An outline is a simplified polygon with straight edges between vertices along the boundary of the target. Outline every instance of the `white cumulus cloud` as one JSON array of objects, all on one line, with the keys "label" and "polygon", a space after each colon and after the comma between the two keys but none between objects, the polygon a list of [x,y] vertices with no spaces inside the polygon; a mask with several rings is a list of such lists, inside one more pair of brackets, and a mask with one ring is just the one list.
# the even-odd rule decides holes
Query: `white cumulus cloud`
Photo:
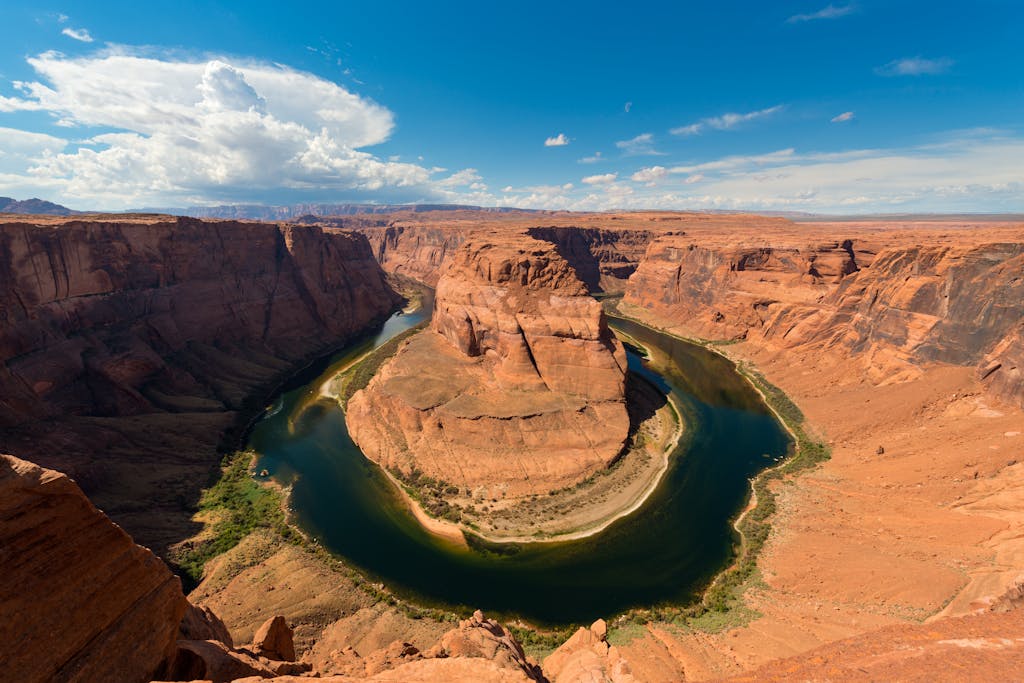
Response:
[{"label": "white cumulus cloud", "polygon": [[609,173],[603,174],[593,175],[582,178],[581,182],[592,186],[599,185],[603,185],[615,182],[617,178],[617,173]]},{"label": "white cumulus cloud", "polygon": [[565,146],[571,143],[569,139],[564,133],[559,133],[557,136],[549,137],[545,140],[544,145],[546,147],[552,147]]},{"label": "white cumulus cloud", "polygon": [[651,166],[653,167],[643,168],[632,174],[631,178],[634,182],[643,183],[651,183],[666,176],[668,172],[666,168],[662,166]]},{"label": "white cumulus cloud", "polygon": [[384,201],[458,199],[452,188],[468,189],[476,199],[484,186],[472,168],[435,182],[431,171],[419,165],[383,160],[361,149],[388,140],[395,124],[390,110],[331,81],[281,65],[233,59],[184,59],[118,48],[82,57],[69,57],[52,51],[28,59],[39,80],[13,83],[19,96],[0,97],[0,111],[36,111],[48,113],[58,124],[85,132],[74,145],[50,146],[48,154],[38,153],[22,170],[22,176],[61,187],[60,196],[84,203],[112,208],[180,202],[271,201],[270,195],[300,198],[315,197],[359,198],[382,191]]}]

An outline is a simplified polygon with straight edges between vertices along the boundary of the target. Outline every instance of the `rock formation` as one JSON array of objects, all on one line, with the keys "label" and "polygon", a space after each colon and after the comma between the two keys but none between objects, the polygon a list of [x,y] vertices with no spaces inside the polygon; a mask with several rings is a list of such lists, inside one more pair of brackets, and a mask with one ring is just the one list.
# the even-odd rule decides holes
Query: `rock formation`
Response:
[{"label": "rock formation", "polygon": [[577,632],[545,659],[543,663],[545,676],[553,683],[573,683],[581,681],[600,681],[610,683],[636,683],[637,679],[632,674],[629,664],[616,647],[607,643],[607,623],[599,619],[589,628],[579,628]]},{"label": "rock formation", "polygon": [[860,247],[857,239],[807,247],[779,246],[748,248],[731,245],[701,246],[687,237],[667,236],[654,241],[630,283],[624,300],[693,335],[711,338],[746,338],[759,345],[788,350],[825,351],[837,362],[855,359],[875,382],[889,382],[915,375],[922,364],[938,362],[979,367],[979,374],[1004,401],[1021,402],[1019,323],[1024,316],[1024,242],[987,242],[937,246]]},{"label": "rock formation", "polygon": [[383,268],[388,272],[406,276],[434,286],[439,278],[446,260],[462,244],[473,229],[469,228],[450,228],[430,226],[409,226],[393,225],[386,227],[375,227],[363,228],[358,231],[367,237],[371,244],[374,255]]},{"label": "rock formation", "polygon": [[1004,401],[1024,407],[1024,321],[1011,329],[1003,339],[999,341],[981,362],[978,368],[978,377],[992,394]]},{"label": "rock formation", "polygon": [[648,245],[656,234],[650,229],[620,229],[605,227],[562,227],[554,226],[530,228],[526,231],[535,238],[552,243],[558,251],[570,264],[591,292],[620,292],[625,288],[625,284],[643,258]]},{"label": "rock formation", "polygon": [[685,323],[692,332],[711,338],[745,338],[749,330],[758,330],[763,324],[771,306],[781,303],[813,303],[832,290],[843,278],[865,266],[871,255],[856,252],[850,240],[812,244],[782,242],[777,244],[753,247],[729,243],[719,244],[682,235],[667,235],[651,243],[637,271],[629,282],[624,299],[626,303],[653,310],[663,317]]},{"label": "rock formation", "polygon": [[409,340],[392,360],[385,364],[368,386],[349,400],[347,418],[351,434],[367,456],[387,468],[409,474],[415,471],[463,487],[492,486],[509,496],[544,492],[573,484],[618,458],[630,427],[624,400],[625,350],[608,329],[600,306],[552,245],[523,236],[490,235],[471,238],[454,254],[437,286],[431,329]]},{"label": "rock formation", "polygon": [[193,533],[186,511],[216,464],[218,441],[243,410],[261,407],[258,400],[298,364],[338,346],[387,314],[396,301],[363,236],[314,228],[151,217],[124,216],[0,223],[0,435],[9,451],[69,473],[104,510],[142,541],[162,553],[168,545]]},{"label": "rock formation", "polygon": [[274,660],[285,661],[294,661],[296,657],[292,631],[283,616],[276,616],[269,619],[257,630],[253,640],[252,651],[257,654]]},{"label": "rock formation", "polygon": [[55,681],[147,681],[158,673],[174,651],[179,625],[187,606],[179,581],[157,557],[140,546],[88,501],[76,484],[62,474],[7,455],[0,455],[0,603],[4,607],[0,628],[0,657],[3,679],[23,683]]}]

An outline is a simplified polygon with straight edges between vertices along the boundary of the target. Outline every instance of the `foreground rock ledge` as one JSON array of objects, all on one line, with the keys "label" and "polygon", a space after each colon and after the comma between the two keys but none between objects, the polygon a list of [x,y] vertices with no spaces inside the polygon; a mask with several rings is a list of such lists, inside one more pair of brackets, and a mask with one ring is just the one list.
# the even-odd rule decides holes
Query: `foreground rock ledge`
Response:
[{"label": "foreground rock ledge", "polygon": [[458,249],[438,283],[431,327],[405,344],[368,385],[349,400],[347,418],[351,436],[370,459],[405,476],[418,473],[490,496],[516,496],[547,492],[575,484],[614,461],[623,450],[630,426],[624,398],[626,359],[624,349],[609,329],[599,303],[592,299],[576,273],[551,245],[522,234],[491,234],[473,237]]}]

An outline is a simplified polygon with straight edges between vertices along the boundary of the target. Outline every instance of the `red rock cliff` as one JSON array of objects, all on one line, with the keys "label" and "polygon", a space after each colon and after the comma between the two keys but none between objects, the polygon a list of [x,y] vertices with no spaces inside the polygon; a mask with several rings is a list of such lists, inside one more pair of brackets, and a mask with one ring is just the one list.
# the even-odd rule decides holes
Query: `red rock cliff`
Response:
[{"label": "red rock cliff", "polygon": [[655,241],[629,284],[624,304],[638,307],[697,336],[712,338],[743,338],[771,348],[823,352],[841,363],[854,358],[876,383],[912,376],[922,364],[934,362],[979,366],[979,373],[1002,398],[1021,402],[1018,329],[1024,314],[1024,242],[986,242],[948,246],[863,246],[857,239],[795,247],[788,243],[754,248],[719,244],[704,246],[682,237],[664,237]]},{"label": "red rock cliff", "polygon": [[396,301],[363,236],[314,228],[156,217],[104,217],[53,223],[0,222],[0,436],[10,452],[72,474],[92,498],[142,542],[159,550],[189,534],[186,510],[208,478],[221,434],[253,397],[293,371],[296,364],[339,345],[385,315]]},{"label": "red rock cliff", "polygon": [[450,260],[437,288],[432,328],[411,339],[378,373],[371,383],[349,401],[347,418],[351,434],[367,456],[386,467],[409,473],[414,470],[463,487],[491,486],[510,495],[544,492],[577,482],[613,461],[623,449],[629,426],[624,400],[625,352],[607,327],[600,305],[587,295],[585,286],[552,245],[521,235],[491,235],[469,239]]}]

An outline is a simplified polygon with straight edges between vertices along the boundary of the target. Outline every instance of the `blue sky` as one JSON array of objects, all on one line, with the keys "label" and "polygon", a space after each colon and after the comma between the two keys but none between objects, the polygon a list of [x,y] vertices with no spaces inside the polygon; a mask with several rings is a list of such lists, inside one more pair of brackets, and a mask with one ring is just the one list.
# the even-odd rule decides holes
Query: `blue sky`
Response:
[{"label": "blue sky", "polygon": [[297,8],[280,2],[62,3],[53,6],[9,0],[0,9],[0,195],[41,196],[79,208],[120,208],[238,202],[279,203],[303,201],[444,202],[578,209],[646,208],[791,210],[848,213],[888,211],[1024,211],[1024,55],[1020,53],[1024,3],[1008,0],[961,2],[860,1],[559,3],[306,3]]}]

